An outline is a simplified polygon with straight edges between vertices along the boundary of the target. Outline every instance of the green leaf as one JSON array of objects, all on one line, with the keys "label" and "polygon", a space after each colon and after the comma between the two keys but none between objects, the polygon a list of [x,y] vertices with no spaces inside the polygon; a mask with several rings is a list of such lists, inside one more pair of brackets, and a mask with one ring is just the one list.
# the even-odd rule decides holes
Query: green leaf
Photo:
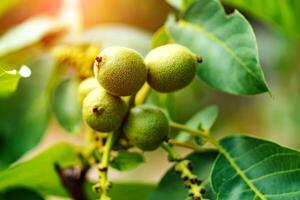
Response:
[{"label": "green leaf", "polygon": [[22,199],[29,200],[44,200],[44,198],[34,191],[26,188],[14,188],[10,189],[1,195],[0,193],[0,200],[18,200]]},{"label": "green leaf", "polygon": [[[148,200],[150,195],[153,191],[155,187],[155,185],[143,183],[113,183],[113,185],[109,192],[110,197],[114,200]],[[86,187],[86,192],[89,200],[94,200],[98,198],[97,194],[91,190],[92,186],[92,184],[87,182]]]},{"label": "green leaf", "polygon": [[15,70],[11,70],[7,71],[0,67],[0,97],[6,97],[10,95],[14,92],[16,91],[20,78],[24,77],[25,78],[29,77],[31,75],[31,71],[30,70],[27,66],[23,65],[20,69],[19,71]]},{"label": "green leaf", "polygon": [[17,91],[8,98],[4,99],[0,98],[0,108],[1,112],[0,119],[0,169],[15,161],[22,155],[33,147],[38,144],[48,126],[50,117],[49,100],[47,92],[48,82],[52,67],[52,63],[50,57],[39,54],[34,60],[26,61],[26,64],[31,67],[32,74],[30,78],[26,79],[21,79]]},{"label": "green leaf", "polygon": [[[197,113],[189,120],[187,122],[185,125],[191,128],[198,130],[202,130],[208,132],[214,123],[218,115],[218,107],[216,106],[209,106]],[[181,141],[186,141],[190,139],[191,137],[191,135],[190,134],[183,131],[182,131],[178,134],[177,139]]]},{"label": "green leaf", "polygon": [[21,24],[15,27],[3,35],[0,39],[0,57],[1,57],[9,53],[14,52],[32,44],[36,43],[46,36],[46,35],[60,32],[63,30],[64,26],[56,20],[53,19],[48,17],[40,17],[42,16],[38,17],[31,18],[27,20]]},{"label": "green leaf", "polygon": [[264,21],[271,24],[290,36],[299,39],[300,37],[300,28],[299,24],[300,14],[300,1],[294,0],[283,0],[285,1],[279,0],[266,1],[258,0],[221,0],[225,3],[243,10]]},{"label": "green leaf", "polygon": [[81,111],[79,101],[76,97],[78,96],[78,82],[75,80],[70,78],[66,78],[68,79],[65,79],[61,82],[59,84],[55,90],[52,99],[52,105],[54,113],[57,118],[58,121],[63,128],[64,128],[69,132],[77,132],[79,129],[81,125]]},{"label": "green leaf", "polygon": [[54,145],[49,148],[31,159],[26,161],[16,163],[6,170],[0,172],[0,193],[14,187],[25,187],[39,192],[39,194],[46,195],[54,195],[63,196],[67,195],[67,194],[61,183],[60,178],[57,173],[54,166],[57,163],[62,166],[67,166],[77,162],[77,148],[70,144],[64,143],[61,143]]},{"label": "green leaf", "polygon": [[151,41],[151,46],[152,48],[156,48],[156,47],[164,45],[168,43],[169,43],[169,36],[167,32],[165,27],[164,26],[160,28],[154,33],[154,34]]},{"label": "green leaf", "polygon": [[[175,171],[173,166],[164,176],[159,183],[159,184],[151,196],[149,200],[160,200],[167,199],[178,200],[182,200],[186,199],[187,195],[187,190],[184,185],[179,175]],[[211,151],[213,152],[207,151],[209,152],[196,153],[192,153],[186,158],[191,161],[193,166],[192,172],[197,175],[200,179],[205,180],[205,187],[207,191],[205,196],[210,199],[214,199],[214,195],[212,190],[210,184],[209,180],[210,170],[214,161],[218,154],[217,152]]]},{"label": "green leaf", "polygon": [[205,131],[209,131],[212,126],[214,123],[218,115],[218,107],[216,106],[210,106],[197,113],[188,121],[186,125],[192,128],[204,130]]},{"label": "green leaf", "polygon": [[287,200],[300,199],[300,153],[294,150],[289,149],[268,141],[244,136],[233,136],[225,138],[220,141],[220,154],[214,164],[211,177],[213,188],[218,195],[218,199],[223,200],[251,200],[256,199],[267,200]]},{"label": "green leaf", "polygon": [[133,152],[119,151],[117,156],[111,161],[111,166],[116,169],[121,171],[125,171],[134,169],[135,168],[139,165],[144,162],[144,156],[137,152]]},{"label": "green leaf", "polygon": [[186,46],[199,55],[203,56],[204,61],[198,68],[197,75],[208,84],[215,88],[225,92],[237,95],[252,95],[268,91],[268,90],[259,61],[255,36],[250,25],[244,17],[237,11],[230,15],[226,15],[222,6],[217,0],[201,0],[191,5],[183,15],[182,19],[177,22],[168,23],[167,26],[171,39],[175,42]]}]

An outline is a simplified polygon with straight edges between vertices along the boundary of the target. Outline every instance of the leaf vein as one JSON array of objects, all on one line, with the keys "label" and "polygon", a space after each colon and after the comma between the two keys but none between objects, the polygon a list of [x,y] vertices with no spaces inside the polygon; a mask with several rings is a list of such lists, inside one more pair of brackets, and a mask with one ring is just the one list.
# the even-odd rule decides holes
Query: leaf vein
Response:
[{"label": "leaf vein", "polygon": [[226,150],[217,142],[215,142],[215,144],[218,148],[221,154],[229,161],[230,165],[234,168],[244,181],[255,194],[262,200],[266,200],[265,196],[261,193],[251,181],[244,173],[231,156],[232,155],[228,154]]},{"label": "leaf vein", "polygon": [[264,175],[256,178],[254,179],[252,179],[252,181],[253,183],[261,180],[262,179],[268,178],[274,176],[282,174],[297,172],[300,172],[300,168],[296,168],[298,169],[285,170],[274,172],[267,174]]},{"label": "leaf vein", "polygon": [[289,192],[285,193],[281,193],[279,194],[280,193],[274,194],[266,194],[265,196],[269,197],[273,197],[278,196],[276,197],[281,196],[288,196],[298,194],[300,194],[300,190],[298,191]]},{"label": "leaf vein", "polygon": [[[295,155],[300,156],[294,153],[276,153],[278,154],[273,154],[267,157],[251,166],[241,171],[244,173],[245,173],[252,169],[253,168],[258,166],[265,161],[269,160],[269,159],[274,157],[277,156]],[[229,178],[228,177],[228,181],[232,180],[233,179],[240,174],[236,173],[234,174]],[[250,178],[248,179],[253,180],[255,179],[251,179]]]},{"label": "leaf vein", "polygon": [[253,72],[253,71],[248,68],[246,64],[242,61],[236,53],[228,47],[227,48],[227,44],[223,42],[218,37],[204,29],[199,26],[193,24],[188,22],[188,21],[181,20],[177,23],[180,25],[184,27],[190,27],[194,29],[199,32],[204,33],[208,38],[217,43],[221,46],[222,46],[225,51],[226,51],[240,64],[252,77],[260,82],[262,80],[259,80]]},{"label": "leaf vein", "polygon": [[260,164],[264,162],[269,160],[270,159],[278,156],[282,156],[293,155],[300,157],[298,154],[294,153],[275,153],[277,154],[273,154],[267,157],[266,157],[253,165],[252,165],[249,167],[243,170],[245,172],[247,172],[255,167],[259,166]]}]

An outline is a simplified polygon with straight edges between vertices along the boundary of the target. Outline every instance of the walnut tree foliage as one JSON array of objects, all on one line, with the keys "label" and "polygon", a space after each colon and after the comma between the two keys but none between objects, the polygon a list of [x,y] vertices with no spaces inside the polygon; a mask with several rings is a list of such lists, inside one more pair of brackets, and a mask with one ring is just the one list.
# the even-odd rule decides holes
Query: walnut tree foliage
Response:
[{"label": "walnut tree foliage", "polygon": [[[149,61],[134,51],[125,49],[137,55],[142,75],[134,76],[136,60],[127,55],[112,53],[114,58],[104,65],[103,62],[109,60],[105,53],[99,53],[102,47],[93,43],[77,43],[63,44],[57,43],[42,50],[37,44],[41,43],[47,46],[46,39],[63,36],[69,27],[56,18],[38,17],[31,18],[8,31],[0,38],[0,192],[0,200],[29,199],[47,199],[50,195],[81,200],[97,199],[104,200],[136,200],[162,200],[166,199],[179,200],[189,199],[194,200],[214,199],[223,200],[300,200],[300,152],[265,139],[250,136],[243,133],[229,133],[223,138],[217,138],[213,127],[222,111],[218,109],[218,105],[212,105],[199,110],[183,124],[174,122],[171,111],[173,104],[169,102],[173,91],[178,90],[190,83],[194,76],[209,87],[224,94],[238,96],[271,95],[272,91],[267,82],[259,56],[255,33],[247,19],[240,11],[250,14],[264,23],[268,23],[285,34],[293,41],[297,41],[300,35],[297,20],[300,15],[299,7],[297,1],[223,0],[166,0],[174,9],[164,24],[152,36],[151,46],[154,50],[174,44],[188,52],[191,65],[195,65],[192,75],[184,86],[180,86],[166,94],[152,86],[149,77],[156,73],[156,66],[173,63],[168,59],[171,53],[167,51],[153,56],[156,62]],[[165,150],[166,159],[172,163],[172,167],[166,172],[157,184],[110,182],[109,173],[111,168],[122,172],[131,170],[146,162],[143,153],[158,148]],[[84,130],[85,140],[83,145],[64,143],[55,144],[29,158],[19,158],[37,145],[46,131],[52,114],[62,129],[73,134]],[[96,88],[105,92],[106,98],[95,106],[85,104],[101,99],[98,95],[91,101],[77,102],[78,87],[81,81],[93,76],[93,72],[100,83],[83,91],[87,96]],[[127,81],[135,88],[130,96],[109,94],[110,88],[120,87],[122,93]],[[184,75],[184,64],[180,63],[176,67],[180,74],[159,74],[158,78],[165,78],[171,82]],[[98,126],[99,119],[104,112],[107,117],[100,124],[109,123],[109,130],[104,133],[89,126],[90,121]],[[110,112],[112,101],[122,103],[122,107],[114,106],[113,114],[118,116],[118,124],[111,124],[113,116]],[[95,165],[99,178],[96,182],[88,179],[87,173]],[[185,147],[191,151],[186,157],[177,152],[176,146]],[[225,12],[224,4],[241,9],[229,13]],[[122,77],[124,81],[113,80],[114,73]],[[120,68],[116,59],[127,59]],[[81,106],[88,109],[89,113],[81,113]],[[137,88],[134,84],[136,79],[142,80]],[[167,82],[162,84],[158,88],[168,88]],[[112,65],[117,66],[118,70],[110,71]],[[150,85],[141,86],[147,80]],[[104,74],[103,66],[108,68]],[[130,69],[121,70],[130,65]],[[24,33],[32,32],[24,37]],[[139,138],[143,134],[148,137]],[[177,62],[184,59],[184,55]]]}]

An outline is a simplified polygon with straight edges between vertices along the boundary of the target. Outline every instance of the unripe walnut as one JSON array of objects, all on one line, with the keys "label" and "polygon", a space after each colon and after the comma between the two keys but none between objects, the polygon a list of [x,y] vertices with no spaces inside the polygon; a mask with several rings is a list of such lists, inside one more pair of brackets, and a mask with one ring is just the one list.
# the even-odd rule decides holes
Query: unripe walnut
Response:
[{"label": "unripe walnut", "polygon": [[130,143],[145,151],[150,151],[155,149],[159,147],[164,140],[168,137],[169,131],[169,124],[168,119],[164,113],[158,108],[151,106],[146,105],[143,105],[132,108],[126,121],[123,128],[124,134],[128,138]]},{"label": "unripe walnut", "polygon": [[90,77],[86,79],[81,82],[78,88],[78,96],[80,104],[82,104],[85,97],[93,90],[99,87],[100,87],[100,86],[97,80],[93,77]]},{"label": "unripe walnut", "polygon": [[97,131],[104,132],[109,132],[114,131],[119,128],[128,110],[127,105],[120,97],[113,96],[109,94],[99,87],[88,94],[88,96],[84,99],[83,104],[83,118],[88,125],[93,129]]},{"label": "unripe walnut", "polygon": [[195,75],[198,58],[190,50],[183,46],[176,44],[168,44],[154,49],[149,52],[145,59],[145,62],[148,69],[148,81],[149,85],[154,89],[160,92],[172,92],[183,88],[189,84],[193,79]]},{"label": "unripe walnut", "polygon": [[137,92],[142,86],[146,82],[147,76],[147,70],[144,61],[143,57],[136,51],[128,48],[122,47],[110,47],[103,50],[97,57],[94,66],[94,73],[101,86],[109,93],[116,96],[128,96],[133,94]]}]

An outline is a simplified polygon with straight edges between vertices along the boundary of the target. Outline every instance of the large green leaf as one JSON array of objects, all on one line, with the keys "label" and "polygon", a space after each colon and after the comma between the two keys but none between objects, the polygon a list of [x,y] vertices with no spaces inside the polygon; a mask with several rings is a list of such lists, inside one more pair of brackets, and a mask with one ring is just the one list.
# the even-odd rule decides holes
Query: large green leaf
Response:
[{"label": "large green leaf", "polygon": [[47,92],[48,80],[51,73],[52,65],[51,59],[49,57],[38,54],[36,59],[29,61],[26,64],[31,67],[32,74],[30,78],[25,79],[21,79],[19,86],[16,92],[9,97],[4,99],[0,98],[0,108],[1,112],[0,119],[0,168],[4,167],[18,159],[20,156],[33,147],[39,142],[45,131],[48,126],[50,115],[49,104],[49,100]]},{"label": "large green leaf", "polygon": [[32,74],[31,73],[30,69],[26,66],[25,65],[21,67],[19,71],[15,70],[11,70],[7,71],[0,67],[0,97],[6,97],[12,94],[17,88],[20,78],[25,77],[27,78],[28,77]]},{"label": "large green leaf", "polygon": [[237,11],[230,15],[226,15],[221,4],[216,0],[202,0],[194,3],[189,7],[183,15],[182,19],[177,22],[167,24],[168,31],[173,41],[186,46],[204,58],[204,62],[198,67],[197,74],[200,78],[210,85],[222,91],[238,95],[252,95],[268,91],[262,70],[259,61],[255,36],[250,25],[244,17]]},{"label": "large green leaf", "polygon": [[56,163],[62,166],[67,166],[77,162],[77,148],[72,145],[65,143],[59,143],[51,147],[29,160],[17,163],[6,170],[2,171],[0,174],[0,192],[4,192],[10,188],[14,188],[25,187],[36,191],[43,195],[54,195],[63,196],[67,195],[67,194],[61,183],[60,177],[58,175],[55,168]]},{"label": "large green leaf", "polygon": [[55,90],[52,98],[52,102],[53,110],[58,120],[58,121],[61,125],[63,127],[68,131],[70,132],[74,132],[78,131],[81,125],[81,111],[79,101],[77,98],[78,94],[78,83],[76,80],[68,78],[69,79],[65,79],[61,82],[59,84]]},{"label": "large green leaf", "polygon": [[[109,192],[110,197],[114,200],[148,200],[150,195],[154,190],[156,185],[144,183],[113,183],[113,185]],[[86,185],[86,193],[89,200],[93,200],[97,199],[98,195],[93,191],[91,190],[92,186],[92,184],[88,183]]]},{"label": "large green leaf", "polygon": [[37,17],[31,18],[17,26],[12,29],[3,35],[0,39],[0,57],[12,52],[19,50],[25,47],[33,44],[39,41],[47,35],[50,34],[57,33],[63,30],[64,26],[59,21],[52,18],[39,16],[41,17]]},{"label": "large green leaf", "polygon": [[[178,200],[182,200],[186,199],[187,195],[187,190],[184,185],[179,175],[175,171],[173,166],[164,176],[161,180],[155,191],[153,193],[150,198],[150,200],[162,200],[167,199]],[[197,175],[200,179],[205,180],[205,187],[207,191],[205,196],[211,200],[215,198],[213,191],[211,189],[209,178],[211,167],[214,161],[218,154],[217,152],[211,151],[212,152],[193,153],[186,158],[191,161],[193,166],[192,172]]]},{"label": "large green leaf", "polygon": [[300,1],[296,0],[274,0],[270,1],[266,0],[221,0],[228,4],[250,13],[259,18],[273,25],[289,35],[296,38],[300,39],[300,28],[299,24],[300,14]]},{"label": "large green leaf", "polygon": [[218,195],[218,199],[223,200],[296,200],[300,199],[300,152],[283,147],[271,142],[244,136],[234,136],[225,138],[220,141],[220,154],[214,165],[211,178],[213,187],[215,191]]}]

